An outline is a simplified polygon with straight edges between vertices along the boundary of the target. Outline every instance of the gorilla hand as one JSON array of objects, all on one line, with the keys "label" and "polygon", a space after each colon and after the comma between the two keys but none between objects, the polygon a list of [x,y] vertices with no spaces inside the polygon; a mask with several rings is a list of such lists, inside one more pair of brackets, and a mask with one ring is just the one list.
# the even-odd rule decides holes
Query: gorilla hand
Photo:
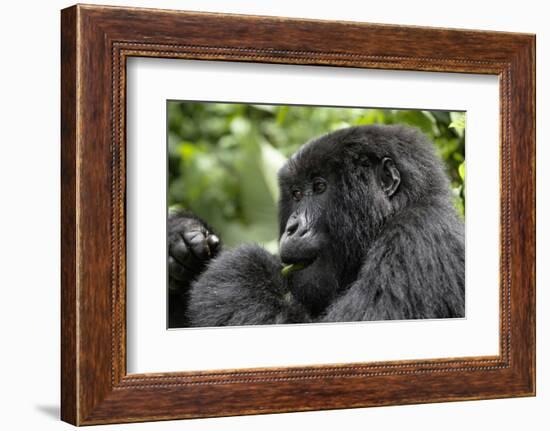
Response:
[{"label": "gorilla hand", "polygon": [[205,267],[206,263],[217,255],[221,247],[220,240],[204,222],[192,214],[187,212],[177,212],[169,215],[168,220],[168,262],[169,284],[171,293],[186,293],[192,281],[202,272]]}]

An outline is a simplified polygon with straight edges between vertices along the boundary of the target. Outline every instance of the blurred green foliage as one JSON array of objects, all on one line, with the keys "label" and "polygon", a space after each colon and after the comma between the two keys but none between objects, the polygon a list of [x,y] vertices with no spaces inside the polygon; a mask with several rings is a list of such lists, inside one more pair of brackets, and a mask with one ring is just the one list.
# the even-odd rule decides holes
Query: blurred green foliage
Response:
[{"label": "blurred green foliage", "polygon": [[230,246],[245,242],[259,242],[272,251],[276,251],[278,234],[277,213],[278,190],[276,173],[289,156],[310,139],[337,129],[355,125],[378,124],[406,124],[418,127],[434,142],[447,167],[458,211],[464,215],[464,148],[465,116],[464,112],[287,106],[232,104],[170,101],[168,105],[168,149],[169,177],[168,200],[170,208],[187,208],[208,222],[220,235],[226,245]]}]

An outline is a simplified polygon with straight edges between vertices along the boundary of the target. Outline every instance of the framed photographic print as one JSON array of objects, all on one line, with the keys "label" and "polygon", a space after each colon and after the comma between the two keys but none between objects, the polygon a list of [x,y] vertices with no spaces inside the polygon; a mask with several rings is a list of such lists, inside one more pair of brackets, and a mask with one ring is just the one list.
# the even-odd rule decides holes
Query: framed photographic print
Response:
[{"label": "framed photographic print", "polygon": [[535,234],[534,35],[521,34],[81,5],[62,10],[62,420],[80,425],[526,396],[535,395]]}]

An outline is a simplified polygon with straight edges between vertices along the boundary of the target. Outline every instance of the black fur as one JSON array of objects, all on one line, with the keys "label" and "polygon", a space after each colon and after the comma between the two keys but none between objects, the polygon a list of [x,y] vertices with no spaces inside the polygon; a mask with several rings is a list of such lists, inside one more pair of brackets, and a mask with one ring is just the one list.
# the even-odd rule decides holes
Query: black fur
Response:
[{"label": "black fur", "polygon": [[194,326],[212,326],[281,323],[295,323],[308,321],[305,310],[286,289],[281,272],[281,265],[279,260],[257,245],[245,245],[225,252],[219,258],[212,261],[205,272],[194,285],[192,289],[192,299],[188,317]]},{"label": "black fur", "polygon": [[[416,129],[400,126],[363,126],[340,130],[311,141],[302,147],[279,172],[279,181],[281,190],[280,213],[281,245],[285,239],[292,218],[301,213],[308,221],[308,233],[318,249],[315,260],[309,266],[286,277],[281,276],[282,260],[255,245],[245,245],[222,252],[208,263],[204,272],[191,284],[186,321],[190,326],[213,326],[257,324],[464,317],[465,308],[464,275],[464,226],[452,204],[449,181],[432,144]],[[393,161],[400,177],[389,194],[384,186],[388,173],[382,171],[385,159]],[[317,176],[326,179],[328,185],[325,192],[316,196],[308,186]],[[298,202],[293,197],[293,188],[303,184],[304,198]]]}]

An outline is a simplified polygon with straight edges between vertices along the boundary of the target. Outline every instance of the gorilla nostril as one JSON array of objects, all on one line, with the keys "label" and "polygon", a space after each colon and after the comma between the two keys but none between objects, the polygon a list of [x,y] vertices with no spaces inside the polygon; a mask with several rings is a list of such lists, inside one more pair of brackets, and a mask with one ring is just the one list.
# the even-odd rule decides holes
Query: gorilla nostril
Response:
[{"label": "gorilla nostril", "polygon": [[309,229],[305,228],[307,229],[302,229],[300,232],[299,236],[302,237],[304,237],[308,232],[309,234]]},{"label": "gorilla nostril", "polygon": [[286,231],[287,236],[292,236],[297,230],[299,226],[299,222],[295,221],[293,222],[287,226]]}]

